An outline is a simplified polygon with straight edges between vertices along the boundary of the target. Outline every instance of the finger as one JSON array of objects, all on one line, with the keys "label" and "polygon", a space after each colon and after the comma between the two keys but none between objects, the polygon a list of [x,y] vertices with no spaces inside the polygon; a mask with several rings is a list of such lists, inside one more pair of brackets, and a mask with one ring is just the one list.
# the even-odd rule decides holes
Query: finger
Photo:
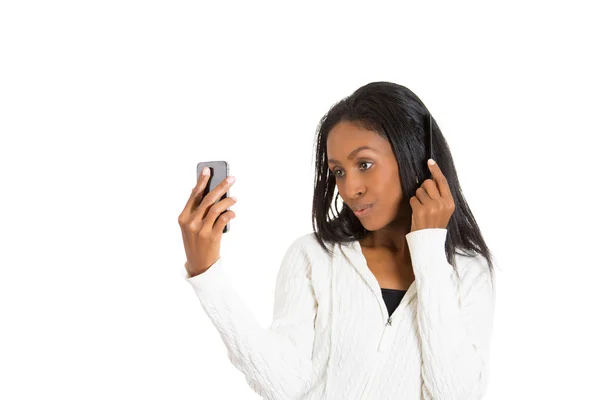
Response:
[{"label": "finger", "polygon": [[209,208],[225,195],[227,191],[233,184],[235,182],[235,178],[233,176],[229,176],[221,182],[211,191],[203,198],[198,208],[198,209],[203,216],[208,208]]},{"label": "finger", "polygon": [[228,222],[234,218],[235,218],[235,214],[233,210],[228,210],[228,211],[224,213],[219,217],[214,225],[213,230],[213,234],[219,237],[222,235],[224,228]]},{"label": "finger", "polygon": [[[448,199],[452,198],[451,193],[448,183],[439,166],[434,160],[430,159],[428,163],[429,168],[433,176],[433,178],[437,185],[437,188],[442,198]],[[433,165],[430,163],[433,162]]]},{"label": "finger", "polygon": [[203,213],[200,209],[193,215],[192,220],[198,223],[203,221],[201,226],[205,229],[209,231],[213,229],[215,222],[222,214],[226,214],[228,212],[227,209],[237,202],[234,197],[228,197],[211,206],[207,213]]},{"label": "finger", "polygon": [[423,183],[421,187],[424,189],[427,195],[431,200],[435,200],[440,198],[440,194],[437,187],[436,183],[431,179],[426,179]]},{"label": "finger", "polygon": [[419,187],[416,192],[416,197],[420,202],[420,203],[424,205],[433,200],[429,197],[429,196],[426,191],[423,187]]},{"label": "finger", "polygon": [[417,196],[413,196],[409,199],[409,203],[411,207],[413,216],[420,211],[420,207],[424,206],[423,205],[419,200]]},{"label": "finger", "polygon": [[201,199],[199,197],[206,187],[207,184],[210,177],[210,170],[208,175],[201,174],[184,208],[182,214],[185,218],[189,218],[192,213]]}]

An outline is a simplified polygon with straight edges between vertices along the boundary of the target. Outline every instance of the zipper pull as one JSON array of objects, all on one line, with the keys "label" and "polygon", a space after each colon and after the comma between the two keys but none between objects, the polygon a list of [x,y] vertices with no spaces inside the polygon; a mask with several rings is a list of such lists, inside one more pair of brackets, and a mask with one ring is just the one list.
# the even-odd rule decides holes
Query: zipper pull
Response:
[{"label": "zipper pull", "polygon": [[392,321],[390,316],[384,328],[383,334],[379,344],[378,350],[381,352],[386,352],[389,347],[392,338],[391,331],[391,323]]}]

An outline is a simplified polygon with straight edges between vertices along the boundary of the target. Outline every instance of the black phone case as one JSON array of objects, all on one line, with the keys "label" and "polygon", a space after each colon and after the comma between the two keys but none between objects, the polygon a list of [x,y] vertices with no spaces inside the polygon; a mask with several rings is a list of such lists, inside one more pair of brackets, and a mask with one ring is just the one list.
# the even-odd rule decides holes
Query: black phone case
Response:
[{"label": "black phone case", "polygon": [[[199,179],[201,174],[204,167],[209,167],[210,171],[210,175],[208,183],[202,195],[204,197],[224,180],[229,176],[229,164],[225,161],[210,161],[208,162],[201,162],[197,164],[196,180]],[[227,233],[230,229],[230,222],[228,222],[224,228],[223,233]],[[229,196],[229,190],[215,203],[215,204]],[[226,212],[229,208],[222,213]]]}]

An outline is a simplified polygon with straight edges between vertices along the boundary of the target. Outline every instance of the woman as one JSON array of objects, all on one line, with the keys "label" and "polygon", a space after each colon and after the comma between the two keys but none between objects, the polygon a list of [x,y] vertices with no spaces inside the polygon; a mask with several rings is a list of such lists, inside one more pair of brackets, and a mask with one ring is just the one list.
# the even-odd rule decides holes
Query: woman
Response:
[{"label": "woman", "polygon": [[[489,381],[489,357],[495,300],[494,273],[490,252],[462,194],[450,150],[440,130],[419,98],[406,87],[387,82],[375,82],[365,85],[335,105],[320,121],[317,139],[313,219],[314,232],[299,237],[288,247],[276,279],[274,317],[270,328],[262,329],[230,285],[218,250],[224,225],[236,215],[230,210],[217,217],[236,201],[229,198],[214,204],[232,185],[226,182],[201,199],[208,177],[201,177],[179,218],[187,257],[186,276],[227,347],[229,359],[245,376],[252,389],[267,399],[481,399]],[[430,127],[435,163],[427,163]],[[338,196],[342,201],[342,210],[338,211]]]}]

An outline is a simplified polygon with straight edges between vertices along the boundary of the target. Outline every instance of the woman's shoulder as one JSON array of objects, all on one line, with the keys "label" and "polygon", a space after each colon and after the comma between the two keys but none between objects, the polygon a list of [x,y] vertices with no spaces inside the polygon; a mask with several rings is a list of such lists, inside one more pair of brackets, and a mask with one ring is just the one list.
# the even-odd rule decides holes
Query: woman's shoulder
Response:
[{"label": "woman's shoulder", "polygon": [[487,259],[481,254],[465,254],[457,253],[455,258],[456,262],[458,276],[463,285],[469,286],[475,282],[487,281],[493,284],[494,279],[494,275],[492,270],[489,266]]},{"label": "woman's shoulder", "polygon": [[[331,257],[328,251],[324,249],[321,245],[318,240],[315,232],[311,232],[309,233],[303,234],[295,238],[288,248],[297,250],[301,252],[311,261],[321,261],[329,259]],[[333,245],[325,243],[326,247],[327,247],[333,251]]]}]

